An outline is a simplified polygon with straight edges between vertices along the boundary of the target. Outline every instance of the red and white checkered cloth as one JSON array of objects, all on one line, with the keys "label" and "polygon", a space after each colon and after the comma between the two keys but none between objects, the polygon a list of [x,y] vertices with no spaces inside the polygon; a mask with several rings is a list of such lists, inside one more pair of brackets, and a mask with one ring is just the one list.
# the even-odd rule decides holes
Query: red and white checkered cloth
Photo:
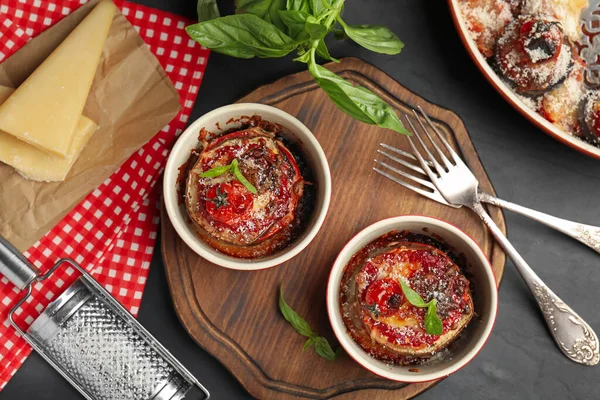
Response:
[{"label": "red and white checkered cloth", "polygon": [[[201,83],[209,51],[188,38],[184,29],[191,21],[179,16],[121,0],[114,0],[120,10],[134,26],[158,59],[179,92],[182,111],[152,139],[128,160],[98,188],[89,195],[49,232],[25,253],[26,257],[44,273],[61,257],[72,257],[89,272],[133,314],[137,315],[143,292],[156,238],[159,219],[158,212],[159,195],[156,184],[163,170],[169,150],[177,135],[185,128]],[[32,38],[77,8],[88,0],[0,0],[0,62],[11,55]],[[0,389],[4,387],[32,350],[8,323],[7,315],[17,300],[24,295],[2,276],[0,283]],[[56,298],[78,276],[72,268],[66,266],[54,273],[51,279],[35,285],[32,297],[20,309],[15,321],[22,326],[30,324],[52,299]]]}]

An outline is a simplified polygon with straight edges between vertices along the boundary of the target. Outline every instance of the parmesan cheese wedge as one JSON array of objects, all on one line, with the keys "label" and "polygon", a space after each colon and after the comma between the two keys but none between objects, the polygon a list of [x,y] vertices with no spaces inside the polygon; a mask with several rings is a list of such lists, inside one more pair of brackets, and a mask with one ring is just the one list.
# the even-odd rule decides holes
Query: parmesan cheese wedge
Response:
[{"label": "parmesan cheese wedge", "polygon": [[[15,168],[25,178],[37,181],[64,181],[73,164],[88,141],[97,128],[97,126],[92,120],[82,115],[79,120],[71,146],[66,157],[59,156],[48,153],[33,146],[10,135],[0,131],[0,162],[3,162]],[[14,92],[14,89],[2,86],[0,86],[0,105]]]},{"label": "parmesan cheese wedge", "polygon": [[68,158],[82,113],[100,58],[108,32],[114,16],[115,6],[111,1],[103,0],[90,13],[6,101],[0,107],[0,130],[43,150]]}]

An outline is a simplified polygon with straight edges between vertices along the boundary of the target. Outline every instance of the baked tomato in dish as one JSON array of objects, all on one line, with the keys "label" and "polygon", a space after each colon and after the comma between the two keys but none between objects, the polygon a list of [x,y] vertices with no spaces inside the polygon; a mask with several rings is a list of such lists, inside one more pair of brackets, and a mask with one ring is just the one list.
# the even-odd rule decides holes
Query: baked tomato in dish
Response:
[{"label": "baked tomato in dish", "polygon": [[[229,255],[245,258],[264,257],[286,246],[293,238],[292,232],[294,227],[300,202],[304,193],[305,182],[297,162],[288,148],[274,133],[264,130],[260,125],[223,135],[212,140],[206,140],[195,164],[188,174],[185,195],[187,212],[200,236],[214,248]],[[226,169],[234,163],[241,176],[235,174],[233,168]],[[219,175],[211,174],[206,171],[220,171]]]},{"label": "baked tomato in dish", "polygon": [[538,17],[526,15],[518,17],[508,24],[497,43],[496,52],[496,61],[499,72],[512,84],[516,93],[526,95],[533,96],[541,94],[564,82],[573,67],[576,51],[558,22]]},{"label": "baked tomato in dish", "polygon": [[[429,358],[442,350],[455,340],[473,317],[474,311],[469,281],[462,273],[456,262],[458,258],[449,252],[448,248],[435,239],[422,235],[405,232],[391,232],[370,243],[351,258],[345,269],[340,292],[340,304],[345,325],[352,338],[366,351],[377,359],[398,364],[415,364]],[[441,320],[442,328],[440,335],[429,333],[426,327],[427,307],[417,307],[410,302],[407,294],[403,292],[403,284],[420,296],[424,304],[435,300],[437,317]]]}]

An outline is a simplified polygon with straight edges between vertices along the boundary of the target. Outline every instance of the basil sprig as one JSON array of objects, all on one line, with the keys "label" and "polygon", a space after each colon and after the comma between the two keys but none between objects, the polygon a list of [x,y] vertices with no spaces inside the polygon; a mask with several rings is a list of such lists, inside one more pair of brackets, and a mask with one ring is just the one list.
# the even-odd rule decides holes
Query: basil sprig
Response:
[{"label": "basil sprig", "polygon": [[212,178],[217,177],[224,174],[228,172],[232,172],[235,178],[247,188],[252,194],[257,194],[257,190],[243,175],[239,167],[239,163],[237,159],[235,159],[228,165],[222,166],[218,166],[208,170],[198,175],[203,178]]},{"label": "basil sprig", "polygon": [[[335,105],[350,116],[363,122],[390,129],[403,134],[409,134],[398,117],[394,109],[381,98],[364,87],[356,86],[316,63],[316,56],[332,61],[337,62],[330,54],[324,39],[329,33],[334,32],[336,37],[350,38],[358,44],[372,51],[390,55],[398,54],[403,49],[403,44],[393,32],[384,26],[364,25],[349,25],[340,16],[345,0],[236,0],[236,14],[218,18],[218,8],[212,6],[212,0],[198,0],[199,23],[185,28],[192,39],[214,51],[238,58],[272,58],[283,57],[296,49],[297,55],[294,61],[306,63],[311,74]],[[202,11],[209,8],[210,12],[200,12],[202,2]]]},{"label": "basil sprig", "polygon": [[441,335],[443,331],[443,326],[442,322],[437,315],[436,305],[438,300],[434,299],[426,303],[419,294],[408,286],[407,284],[400,280],[400,285],[405,296],[409,303],[416,307],[423,308],[427,308],[425,319],[425,328],[428,333],[434,335]]},{"label": "basil sprig", "polygon": [[338,357],[341,352],[341,347],[334,351],[328,341],[323,337],[317,335],[311,328],[306,321],[297,314],[285,301],[283,295],[283,283],[280,288],[279,305],[280,310],[285,319],[294,327],[299,334],[308,338],[302,349],[304,351],[314,345],[314,351],[320,356],[330,361],[334,361]]}]

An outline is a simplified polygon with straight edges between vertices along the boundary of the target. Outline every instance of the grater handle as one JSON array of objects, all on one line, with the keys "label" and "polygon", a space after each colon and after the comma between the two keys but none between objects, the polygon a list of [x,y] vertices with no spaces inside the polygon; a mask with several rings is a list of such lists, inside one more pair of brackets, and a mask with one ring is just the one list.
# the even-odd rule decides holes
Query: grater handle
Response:
[{"label": "grater handle", "polygon": [[35,266],[31,265],[27,259],[11,244],[4,238],[0,235],[0,273],[12,282],[16,286],[20,289],[24,289],[39,276],[39,271]]}]

